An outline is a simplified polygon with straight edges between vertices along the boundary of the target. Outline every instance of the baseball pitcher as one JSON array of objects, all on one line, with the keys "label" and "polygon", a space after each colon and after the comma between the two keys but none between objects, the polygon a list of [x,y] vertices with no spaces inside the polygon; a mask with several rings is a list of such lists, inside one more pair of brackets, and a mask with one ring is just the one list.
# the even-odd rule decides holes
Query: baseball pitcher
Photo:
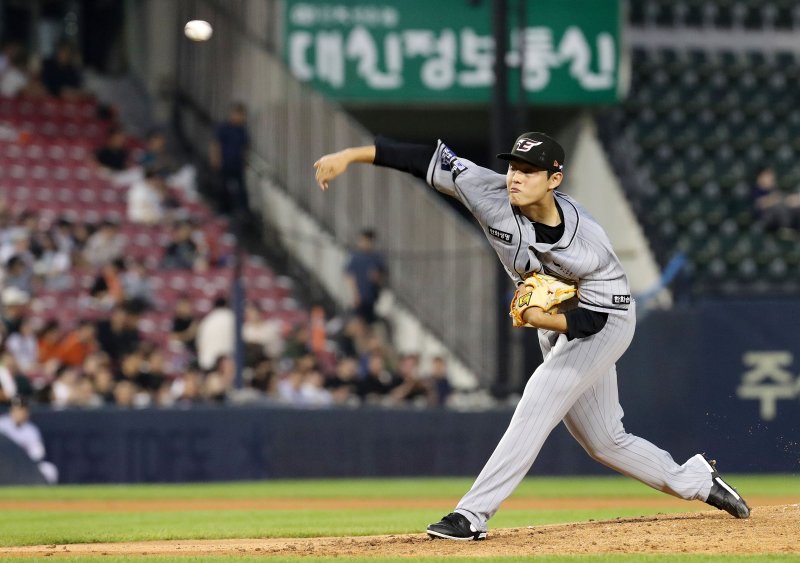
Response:
[{"label": "baseball pitcher", "polygon": [[738,518],[747,518],[751,511],[743,498],[717,474],[714,463],[698,453],[679,466],[668,453],[642,438],[626,433],[622,423],[623,411],[619,403],[615,364],[630,344],[635,328],[635,303],[630,294],[628,280],[604,230],[578,202],[556,190],[563,180],[565,152],[558,142],[543,133],[531,132],[520,135],[510,152],[497,155],[509,164],[505,176],[458,157],[440,140],[435,146],[402,143],[378,136],[374,145],[350,148],[321,157],[314,165],[318,184],[323,190],[352,163],[368,163],[404,171],[424,180],[431,187],[458,199],[475,217],[517,288],[509,309],[514,327],[536,327],[544,360],[530,378],[506,432],[473,485],[452,513],[426,528],[430,537],[457,540],[479,540],[487,537],[487,523],[528,472],[550,432],[561,420],[589,455],[601,463],[661,491],[688,500],[699,499]]}]

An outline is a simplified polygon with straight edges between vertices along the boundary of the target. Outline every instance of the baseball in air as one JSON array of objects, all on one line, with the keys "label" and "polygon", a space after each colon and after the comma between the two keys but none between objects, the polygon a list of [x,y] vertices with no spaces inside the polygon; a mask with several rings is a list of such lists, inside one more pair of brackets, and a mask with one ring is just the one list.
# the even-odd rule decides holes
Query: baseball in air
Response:
[{"label": "baseball in air", "polygon": [[184,29],[184,33],[186,37],[193,41],[201,42],[209,39],[213,32],[212,26],[207,22],[203,20],[193,20],[186,23]]}]

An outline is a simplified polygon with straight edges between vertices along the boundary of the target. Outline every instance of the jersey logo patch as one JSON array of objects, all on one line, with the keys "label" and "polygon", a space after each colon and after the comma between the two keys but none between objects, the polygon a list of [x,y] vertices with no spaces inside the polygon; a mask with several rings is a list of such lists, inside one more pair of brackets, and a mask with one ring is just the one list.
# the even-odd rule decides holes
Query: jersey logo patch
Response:
[{"label": "jersey logo patch", "polygon": [[612,298],[612,303],[616,305],[625,304],[627,304],[626,305],[631,303],[631,299],[630,295],[613,295]]},{"label": "jersey logo patch", "polygon": [[513,239],[513,234],[509,233],[499,230],[489,226],[488,230],[491,235],[497,238],[506,243],[511,243]]},{"label": "jersey logo patch", "polygon": [[455,181],[457,177],[467,169],[466,167],[448,147],[443,146],[440,159],[440,164],[441,170],[451,172],[453,180]]}]

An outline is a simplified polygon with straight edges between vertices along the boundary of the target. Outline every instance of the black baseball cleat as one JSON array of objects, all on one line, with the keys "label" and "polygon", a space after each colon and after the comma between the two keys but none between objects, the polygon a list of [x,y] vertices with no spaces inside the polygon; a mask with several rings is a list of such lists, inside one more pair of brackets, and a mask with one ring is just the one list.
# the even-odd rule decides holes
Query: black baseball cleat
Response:
[{"label": "black baseball cleat", "polygon": [[427,528],[427,534],[432,538],[440,538],[463,541],[480,540],[484,540],[487,535],[485,531],[477,531],[467,518],[460,514],[454,512],[444,516],[438,523],[430,524]]},{"label": "black baseball cleat", "polygon": [[722,479],[716,469],[716,460],[707,460],[703,455],[703,459],[707,464],[712,476],[712,487],[706,503],[719,509],[727,512],[736,518],[744,519],[750,517],[750,509],[745,500],[740,496],[736,490]]}]

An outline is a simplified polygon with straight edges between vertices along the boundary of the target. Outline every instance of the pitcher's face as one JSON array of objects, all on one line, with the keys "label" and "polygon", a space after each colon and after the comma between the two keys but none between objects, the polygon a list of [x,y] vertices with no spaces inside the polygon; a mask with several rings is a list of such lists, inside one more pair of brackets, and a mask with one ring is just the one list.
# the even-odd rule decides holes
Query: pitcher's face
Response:
[{"label": "pitcher's face", "polygon": [[548,179],[548,171],[524,162],[511,160],[509,164],[506,181],[510,204],[520,207],[538,204],[553,190],[560,184],[563,177],[561,172],[553,173]]}]

